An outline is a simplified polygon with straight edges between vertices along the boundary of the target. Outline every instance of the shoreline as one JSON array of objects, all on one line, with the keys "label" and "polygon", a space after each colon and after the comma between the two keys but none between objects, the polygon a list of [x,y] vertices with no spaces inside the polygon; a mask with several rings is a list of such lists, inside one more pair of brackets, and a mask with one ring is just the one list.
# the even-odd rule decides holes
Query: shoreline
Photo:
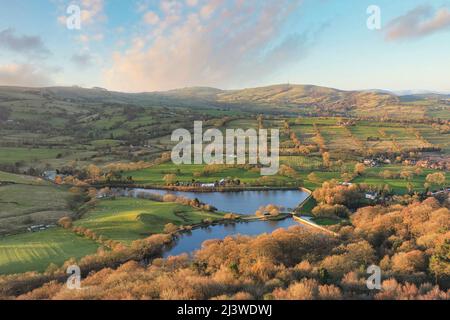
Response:
[{"label": "shoreline", "polygon": [[[297,221],[296,218],[301,218],[296,215],[295,212],[297,209],[302,207],[312,196],[312,191],[303,187],[296,189],[280,189],[283,190],[300,190],[306,193],[308,193],[308,197],[302,201],[296,208],[294,212],[288,213],[281,213],[280,216],[275,217],[271,218],[265,217],[258,217],[254,215],[248,215],[236,214],[240,216],[233,220],[229,219],[225,219],[217,220],[211,223],[202,223],[191,225],[185,226],[191,228],[188,230],[179,230],[173,233],[175,237],[178,235],[184,234],[198,229],[205,228],[212,226],[232,224],[241,223],[249,223],[259,221],[282,221],[287,219],[292,218]],[[279,189],[270,189],[273,190],[281,190]],[[257,190],[250,190],[253,191],[259,191]],[[248,189],[244,191],[249,191]],[[232,190],[228,192],[233,192]]]},{"label": "shoreline", "polygon": [[287,187],[279,186],[253,186],[221,187],[206,188],[198,187],[187,187],[173,186],[151,185],[127,184],[100,184],[96,185],[89,185],[94,188],[99,189],[107,187],[112,188],[134,189],[155,190],[165,190],[183,192],[209,193],[222,192],[233,192],[256,191],[293,191],[300,190],[311,194],[311,191],[303,187],[299,186],[285,186]]}]

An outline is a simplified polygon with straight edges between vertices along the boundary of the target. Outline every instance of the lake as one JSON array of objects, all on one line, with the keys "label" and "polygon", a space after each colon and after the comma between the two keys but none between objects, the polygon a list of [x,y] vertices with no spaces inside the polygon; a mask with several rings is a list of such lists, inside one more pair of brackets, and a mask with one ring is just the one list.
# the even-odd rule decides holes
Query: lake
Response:
[{"label": "lake", "polygon": [[[293,211],[296,207],[307,199],[309,195],[307,192],[296,190],[275,190],[253,191],[225,192],[211,192],[207,193],[193,192],[174,191],[154,189],[136,189],[125,190],[126,196],[132,196],[138,193],[147,193],[163,195],[166,194],[172,194],[189,198],[196,198],[204,203],[212,205],[222,212],[230,212],[245,215],[253,215],[259,207],[273,204],[285,208],[287,212]],[[165,251],[164,257],[173,256],[185,253],[190,253],[201,248],[202,243],[207,240],[214,239],[225,239],[227,236],[244,235],[254,236],[265,233],[270,233],[279,228],[287,228],[294,225],[298,226],[301,225],[291,218],[278,221],[263,221],[259,220],[250,222],[242,222],[217,225],[196,229],[190,232],[181,234],[175,243]]]},{"label": "lake", "polygon": [[184,253],[191,253],[201,248],[202,243],[207,240],[214,239],[218,239],[222,240],[228,236],[243,235],[256,236],[265,233],[271,233],[279,228],[287,228],[291,226],[302,226],[292,218],[288,218],[280,221],[260,221],[232,223],[225,225],[216,225],[204,228],[196,229],[190,232],[181,234],[172,247],[168,248],[164,253],[163,257],[175,256]]},{"label": "lake", "polygon": [[273,204],[285,208],[287,212],[291,212],[301,203],[308,198],[309,194],[306,192],[298,190],[275,190],[253,191],[225,192],[187,192],[152,189],[132,189],[131,192],[146,192],[154,194],[159,194],[163,195],[168,193],[193,199],[195,198],[204,203],[212,205],[222,212],[230,212],[245,215],[253,215],[257,211],[259,207]]}]

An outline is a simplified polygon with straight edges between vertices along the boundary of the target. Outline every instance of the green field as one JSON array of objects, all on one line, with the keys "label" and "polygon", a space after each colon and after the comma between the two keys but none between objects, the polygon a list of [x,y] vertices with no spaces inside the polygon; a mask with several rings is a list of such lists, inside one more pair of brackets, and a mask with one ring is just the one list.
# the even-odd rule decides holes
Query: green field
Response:
[{"label": "green field", "polygon": [[200,223],[204,219],[208,218],[213,219],[219,219],[223,216],[218,213],[211,213],[198,210],[188,206],[185,206],[174,203],[165,203],[141,199],[127,198],[120,198],[113,200],[103,200],[80,220],[75,223],[76,226],[81,226],[89,229],[98,235],[128,244],[134,240],[146,237],[152,234],[163,232],[165,224],[172,223],[178,225],[190,225]]},{"label": "green field", "polygon": [[415,125],[415,129],[416,127],[421,133],[425,139],[431,143],[441,148],[442,148],[443,152],[448,153],[446,154],[450,153],[450,135],[449,133],[445,134],[441,134],[435,129],[429,126],[423,125]]},{"label": "green field", "polygon": [[338,224],[340,221],[339,219],[325,218],[318,218],[314,217],[313,219],[312,217],[312,221],[317,224],[321,226],[329,226]]},{"label": "green field", "polygon": [[312,210],[317,206],[317,201],[312,197],[310,197],[303,205],[300,209],[299,211],[300,215],[310,215],[312,214]]},{"label": "green field", "polygon": [[[399,178],[393,179],[385,179],[382,177],[380,177],[380,173],[385,170],[388,170],[394,173],[398,173],[404,170],[408,169],[408,167],[397,166],[393,165],[386,166],[367,169],[363,176],[358,177],[351,182],[358,183],[363,183],[375,186],[382,186],[386,184],[390,186],[395,193],[403,194],[407,192],[407,186],[408,182],[412,184],[414,191],[420,192],[425,190],[424,185],[427,175],[438,171],[430,169],[424,169],[421,175],[414,175],[412,179],[408,180],[403,179]],[[450,178],[450,172],[445,172],[447,180],[448,182]]]},{"label": "green field", "polygon": [[56,228],[40,232],[23,234],[0,238],[0,274],[20,273],[30,271],[36,271],[40,272],[45,271],[49,264],[53,263],[57,265],[61,265],[67,260],[71,258],[80,258],[89,254],[95,253],[98,248],[98,244],[93,241],[83,238],[69,231],[60,228]]},{"label": "green field", "polygon": [[49,224],[56,223],[61,216],[71,215],[67,202],[70,196],[70,194],[65,187],[60,187],[49,185],[34,185],[13,184],[0,186],[0,234],[8,234],[23,230],[27,227],[34,224]]},{"label": "green field", "polygon": [[10,148],[0,147],[0,163],[11,164],[22,161],[24,162],[33,161],[38,161],[43,160],[52,159],[56,158],[58,154],[63,154],[66,150],[62,149],[54,149],[38,148],[40,149],[32,148]]},{"label": "green field", "polygon": [[[213,172],[195,177],[195,173],[200,173],[205,169],[206,165],[182,165],[178,166],[171,163],[167,163],[141,170],[127,172],[126,174],[132,176],[134,181],[138,184],[145,185],[164,185],[165,183],[163,179],[166,174],[175,174],[179,182],[190,182],[194,179],[205,183],[218,181],[225,178],[239,179],[242,183],[254,183],[257,179],[261,178],[260,170],[247,170],[243,168],[232,167],[224,168],[217,172]],[[295,182],[293,179],[277,175],[272,177],[275,181],[282,182]]]},{"label": "green field", "polygon": [[17,184],[38,185],[50,185],[50,183],[41,178],[34,177],[25,175],[14,174],[0,171],[0,183],[13,183]]}]

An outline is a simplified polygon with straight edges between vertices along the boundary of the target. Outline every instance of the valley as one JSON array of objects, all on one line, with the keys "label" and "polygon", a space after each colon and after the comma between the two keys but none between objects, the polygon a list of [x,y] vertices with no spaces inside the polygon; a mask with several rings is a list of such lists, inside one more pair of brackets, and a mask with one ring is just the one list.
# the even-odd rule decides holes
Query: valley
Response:
[{"label": "valley", "polygon": [[[207,88],[192,88],[158,93],[128,94],[96,89],[66,88],[0,88],[0,274],[9,275],[26,272],[35,272],[46,277],[69,261],[89,265],[95,270],[106,264],[118,265],[135,257],[167,257],[202,249],[202,241],[242,234],[256,236],[282,228],[301,227],[293,218],[284,219],[291,213],[304,217],[334,233],[351,226],[353,217],[365,206],[405,206],[433,195],[440,199],[448,193],[450,150],[450,108],[447,97],[399,97],[388,93],[366,92],[349,92],[311,86],[280,85],[270,87],[230,91]],[[227,129],[278,129],[280,133],[279,170],[275,175],[261,176],[259,164],[192,164],[174,165],[169,156],[176,143],[169,138],[174,130],[182,128],[194,133],[194,121],[202,121],[205,129],[217,129],[225,135]],[[129,197],[116,190],[140,190],[139,196]],[[252,201],[258,202],[249,210],[240,211],[244,201]],[[270,196],[271,189],[285,195],[285,201]],[[146,241],[155,241],[157,249],[142,247]],[[332,195],[322,196],[328,192],[342,196],[339,200],[329,200]],[[251,198],[239,197],[242,192],[255,193]],[[148,240],[167,235],[171,240]],[[309,190],[303,196],[299,190]]]}]

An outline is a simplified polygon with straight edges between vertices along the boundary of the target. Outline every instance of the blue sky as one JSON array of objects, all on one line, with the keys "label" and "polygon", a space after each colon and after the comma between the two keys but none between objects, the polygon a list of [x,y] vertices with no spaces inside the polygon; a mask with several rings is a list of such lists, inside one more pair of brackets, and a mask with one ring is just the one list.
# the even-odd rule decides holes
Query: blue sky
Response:
[{"label": "blue sky", "polygon": [[[283,83],[313,84],[346,89],[380,89],[397,90],[420,89],[450,92],[450,0],[423,1],[419,0],[398,1],[378,0],[133,0],[34,0],[0,0],[0,85],[44,86],[61,85],[99,86],[114,90],[134,92],[162,90],[191,86],[211,86],[225,89],[249,87]],[[66,25],[67,7],[71,4],[78,5],[81,10],[81,30],[69,30]],[[366,11],[371,4],[380,7],[381,30],[368,30],[366,22],[369,17]]]}]

